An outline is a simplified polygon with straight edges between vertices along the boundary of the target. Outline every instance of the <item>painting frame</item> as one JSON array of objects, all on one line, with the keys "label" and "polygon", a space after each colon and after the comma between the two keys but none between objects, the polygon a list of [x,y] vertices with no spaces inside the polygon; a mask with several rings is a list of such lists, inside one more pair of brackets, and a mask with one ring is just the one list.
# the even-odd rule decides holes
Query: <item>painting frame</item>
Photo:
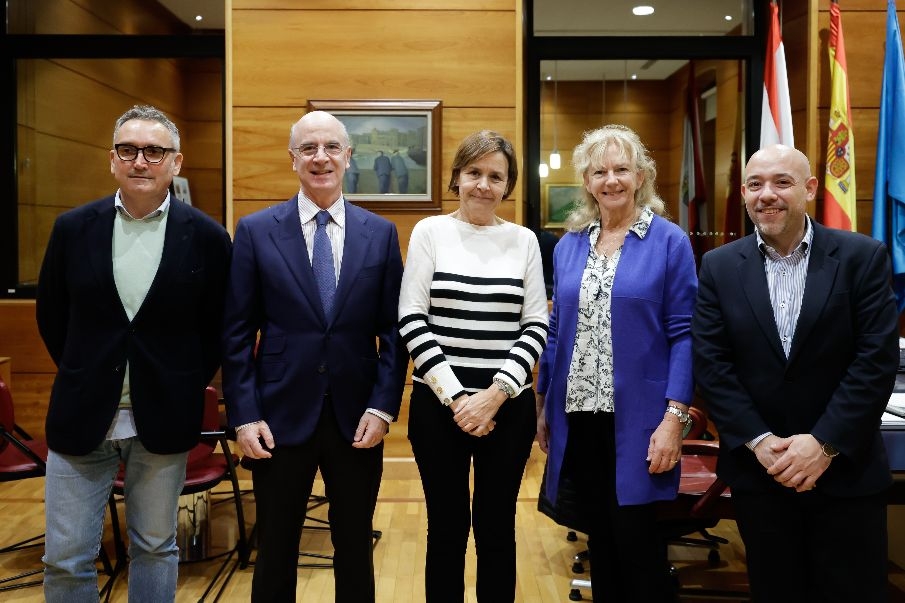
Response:
[{"label": "painting frame", "polygon": [[541,200],[541,224],[544,229],[561,229],[565,227],[565,220],[575,201],[580,200],[582,196],[583,186],[579,184],[569,183],[545,183]]},{"label": "painting frame", "polygon": [[357,205],[373,211],[400,212],[440,213],[442,205],[441,178],[441,123],[442,103],[438,100],[308,100],[308,111],[320,110],[328,112],[342,121],[348,131],[353,149],[354,168],[347,168],[343,186],[344,197]]}]

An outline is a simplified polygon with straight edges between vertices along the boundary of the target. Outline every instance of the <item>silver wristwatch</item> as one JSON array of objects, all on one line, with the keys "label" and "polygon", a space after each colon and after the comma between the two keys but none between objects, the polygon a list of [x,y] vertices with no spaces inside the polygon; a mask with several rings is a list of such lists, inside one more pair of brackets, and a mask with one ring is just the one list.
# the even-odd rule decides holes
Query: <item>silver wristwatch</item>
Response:
[{"label": "silver wristwatch", "polygon": [[688,412],[682,411],[679,407],[671,405],[667,405],[666,412],[675,416],[676,416],[680,424],[685,425],[689,422],[690,418]]}]

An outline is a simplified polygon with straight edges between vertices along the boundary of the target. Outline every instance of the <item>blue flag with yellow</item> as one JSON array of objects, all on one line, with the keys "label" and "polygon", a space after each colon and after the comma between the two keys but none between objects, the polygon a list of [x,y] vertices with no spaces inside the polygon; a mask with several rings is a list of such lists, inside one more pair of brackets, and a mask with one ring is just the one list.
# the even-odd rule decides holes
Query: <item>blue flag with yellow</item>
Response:
[{"label": "blue flag with yellow", "polygon": [[872,233],[874,238],[886,243],[890,251],[892,260],[893,282],[899,314],[905,309],[905,66],[902,43],[894,0],[888,0],[888,11],[884,70],[882,84],[876,163]]}]

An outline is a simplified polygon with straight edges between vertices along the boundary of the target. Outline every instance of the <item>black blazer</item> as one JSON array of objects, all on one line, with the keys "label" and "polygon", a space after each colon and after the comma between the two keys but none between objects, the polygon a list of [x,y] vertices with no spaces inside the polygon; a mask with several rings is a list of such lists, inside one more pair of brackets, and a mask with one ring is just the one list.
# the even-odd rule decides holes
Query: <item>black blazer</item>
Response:
[{"label": "black blazer", "polygon": [[783,437],[806,432],[835,446],[840,452],[816,486],[830,495],[853,496],[880,492],[891,483],[887,457],[879,430],[880,418],[892,392],[898,363],[898,331],[895,298],[889,284],[891,272],[886,246],[866,236],[827,228],[812,221],[814,232],[802,305],[788,360],[783,352],[771,306],[762,256],[753,234],[705,254],[700,271],[698,296],[693,325],[695,379],[719,434],[721,450],[717,473],[737,491],[760,491],[782,487],[768,474],[744,444],[767,430]]},{"label": "black blazer", "polygon": [[102,442],[118,408],[127,360],[129,364],[133,412],[140,441],[150,452],[162,454],[186,451],[199,441],[204,391],[220,364],[220,326],[232,242],[224,228],[196,209],[171,197],[161,262],[145,300],[130,323],[114,283],[112,256],[112,237],[115,212],[113,195],[63,213],[55,222],[40,272],[36,307],[38,327],[48,351],[58,368],[52,391],[46,421],[46,437],[50,448],[63,454],[86,455]]}]

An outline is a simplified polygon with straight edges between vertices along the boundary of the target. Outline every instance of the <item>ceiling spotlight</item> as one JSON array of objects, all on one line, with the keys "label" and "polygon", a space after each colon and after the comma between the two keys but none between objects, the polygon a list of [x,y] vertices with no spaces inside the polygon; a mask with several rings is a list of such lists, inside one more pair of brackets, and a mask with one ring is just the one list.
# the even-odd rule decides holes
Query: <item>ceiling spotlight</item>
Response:
[{"label": "ceiling spotlight", "polygon": [[631,75],[631,79],[633,80],[637,80],[637,74],[632,73],[634,74]]},{"label": "ceiling spotlight", "polygon": [[203,20],[203,16],[199,14],[195,16],[195,21],[198,22],[202,21]]},{"label": "ceiling spotlight", "polygon": [[731,21],[733,17],[730,15],[725,15],[724,19],[727,21]]},{"label": "ceiling spotlight", "polygon": [[633,14],[637,16],[644,16],[653,14],[655,11],[654,7],[645,5],[635,6],[632,10]]}]

